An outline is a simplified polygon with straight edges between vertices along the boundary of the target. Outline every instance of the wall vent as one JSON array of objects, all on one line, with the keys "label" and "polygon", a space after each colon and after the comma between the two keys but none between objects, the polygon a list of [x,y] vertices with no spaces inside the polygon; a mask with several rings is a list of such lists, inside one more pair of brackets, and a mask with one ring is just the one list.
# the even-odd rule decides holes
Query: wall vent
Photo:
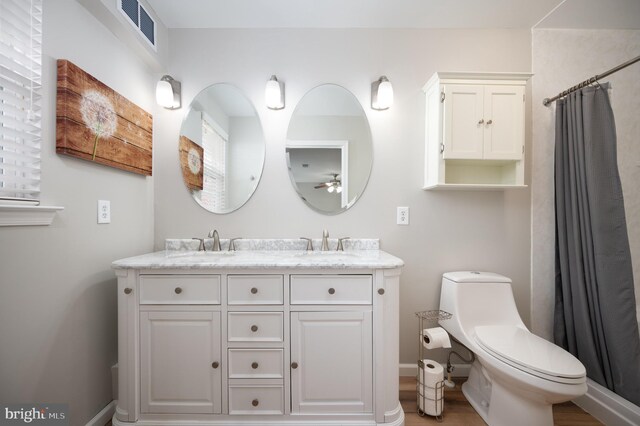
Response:
[{"label": "wall vent", "polygon": [[119,9],[136,30],[150,45],[156,51],[156,39],[155,35],[156,23],[144,7],[138,0],[118,0]]}]

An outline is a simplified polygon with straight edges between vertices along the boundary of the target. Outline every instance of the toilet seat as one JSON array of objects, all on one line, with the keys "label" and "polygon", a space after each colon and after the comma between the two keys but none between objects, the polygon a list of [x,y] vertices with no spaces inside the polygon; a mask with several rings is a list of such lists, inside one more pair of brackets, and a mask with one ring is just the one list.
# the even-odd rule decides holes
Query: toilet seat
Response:
[{"label": "toilet seat", "polygon": [[520,327],[508,325],[496,325],[492,326],[481,326],[475,327],[476,341],[489,354],[518,369],[541,378],[555,382],[571,384],[584,383],[586,379],[586,370],[580,361],[568,352]]}]

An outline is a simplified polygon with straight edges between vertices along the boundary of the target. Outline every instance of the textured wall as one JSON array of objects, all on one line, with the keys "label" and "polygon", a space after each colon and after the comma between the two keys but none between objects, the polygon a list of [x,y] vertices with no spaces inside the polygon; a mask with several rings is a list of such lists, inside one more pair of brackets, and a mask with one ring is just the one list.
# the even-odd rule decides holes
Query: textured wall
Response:
[{"label": "textured wall", "polygon": [[[542,100],[546,97],[550,97],[592,76],[603,72],[640,54],[640,30],[534,30],[532,34],[533,97],[532,234],[532,326],[535,333],[550,339],[552,335],[554,292],[555,255],[553,181],[555,106],[543,107]],[[636,286],[636,299],[640,301],[640,195],[638,187],[640,180],[640,122],[637,115],[640,110],[640,64],[636,64],[605,79],[611,83],[612,89],[610,93],[616,124],[618,140],[618,161],[623,190],[627,222]]]},{"label": "textured wall", "polygon": [[[43,204],[64,206],[65,210],[57,214],[51,227],[0,227],[0,402],[49,402],[70,403],[71,425],[83,425],[112,400],[110,367],[117,361],[116,280],[109,264],[115,259],[150,251],[153,245],[153,179],[55,154],[55,121],[56,59],[62,58],[70,60],[146,110],[154,113],[153,89],[155,78],[147,70],[146,66],[79,4],[72,0],[45,0],[44,8],[42,196]],[[111,200],[112,224],[96,225],[98,199]]]},{"label": "textured wall", "polygon": [[[494,271],[513,278],[516,301],[525,321],[529,321],[530,281],[530,194],[528,189],[499,192],[435,192],[422,190],[424,147],[424,95],[420,89],[435,71],[530,71],[530,30],[170,30],[169,74],[182,81],[184,109],[176,111],[162,111],[156,115],[157,137],[155,147],[155,246],[162,249],[164,239],[203,236],[212,228],[218,228],[222,237],[238,236],[260,238],[308,236],[318,238],[326,227],[332,236],[379,237],[383,249],[402,258],[406,263],[401,280],[401,363],[414,363],[417,356],[415,311],[438,308],[441,273],[452,270],[471,269]],[[306,92],[323,83],[336,83],[352,91],[363,106],[371,127],[374,153],[371,177],[362,197],[348,212],[334,216],[323,216],[311,210],[299,198],[290,184],[284,154],[288,123],[295,106]],[[265,133],[267,149],[263,177],[253,197],[244,207],[229,215],[215,215],[202,209],[191,199],[181,179],[177,144],[181,121],[192,98],[203,88],[215,82],[229,82],[242,89],[258,110]],[[387,111],[373,111],[370,107],[370,84],[381,75],[387,75],[394,85],[395,105]],[[265,83],[273,73],[286,83],[286,110],[269,111],[264,104]],[[396,226],[396,206],[410,206],[412,223],[408,226]]]}]

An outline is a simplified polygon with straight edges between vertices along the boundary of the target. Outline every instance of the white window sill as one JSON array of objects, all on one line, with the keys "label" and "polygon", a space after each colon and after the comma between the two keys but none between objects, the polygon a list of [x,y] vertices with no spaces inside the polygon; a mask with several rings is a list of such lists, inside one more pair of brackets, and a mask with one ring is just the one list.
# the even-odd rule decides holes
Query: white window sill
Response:
[{"label": "white window sill", "polygon": [[0,226],[25,226],[46,225],[50,225],[53,221],[56,212],[64,209],[63,207],[53,206],[29,206],[7,205],[0,205]]}]

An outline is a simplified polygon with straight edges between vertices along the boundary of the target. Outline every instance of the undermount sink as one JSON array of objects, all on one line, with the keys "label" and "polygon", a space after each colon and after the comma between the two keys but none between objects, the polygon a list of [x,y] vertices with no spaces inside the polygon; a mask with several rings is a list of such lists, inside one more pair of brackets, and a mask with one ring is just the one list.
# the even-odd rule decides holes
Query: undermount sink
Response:
[{"label": "undermount sink", "polygon": [[309,256],[316,257],[314,256],[323,257],[352,257],[357,255],[349,252],[339,251],[306,251],[301,253],[297,254],[297,256]]},{"label": "undermount sink", "polygon": [[177,251],[171,253],[166,256],[171,257],[207,257],[212,258],[221,257],[234,256],[236,252],[232,251]]}]

